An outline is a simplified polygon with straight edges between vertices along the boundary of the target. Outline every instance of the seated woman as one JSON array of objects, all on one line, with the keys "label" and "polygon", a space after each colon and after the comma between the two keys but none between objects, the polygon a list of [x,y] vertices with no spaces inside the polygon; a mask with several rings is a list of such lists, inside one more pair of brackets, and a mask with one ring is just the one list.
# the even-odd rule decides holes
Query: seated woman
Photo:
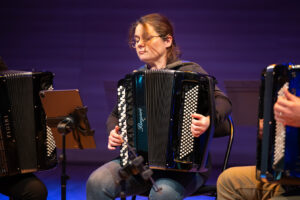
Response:
[{"label": "seated woman", "polygon": [[[242,166],[240,167],[233,167],[226,170],[219,176],[217,183],[217,191],[218,199],[223,200],[234,200],[239,199],[248,200],[266,200],[268,199],[275,200],[279,199],[292,200],[300,199],[300,185],[284,185],[277,183],[264,182],[256,179],[256,166]],[[288,90],[284,90],[285,98],[280,96],[274,106],[274,113],[276,121],[283,123],[283,124],[295,127],[300,127],[300,98],[292,94]],[[262,124],[260,127],[260,134],[262,134]]]},{"label": "seated woman", "polygon": [[[133,23],[129,32],[130,44],[135,49],[139,59],[145,63],[139,70],[167,69],[171,70],[190,71],[208,74],[198,64],[191,62],[185,62],[178,59],[179,51],[176,45],[174,35],[173,28],[169,20],[165,17],[159,14],[150,14],[140,18],[137,22]],[[150,183],[145,181],[138,175],[132,176],[126,180],[126,194],[130,195],[139,194],[150,190],[149,199],[153,199],[157,200],[164,199],[182,199],[190,194],[195,192],[200,186],[204,184],[207,178],[208,174],[192,173],[155,170],[153,177],[159,187],[163,189],[159,192],[155,192]],[[119,158],[105,164],[93,172],[90,176],[87,182],[87,200],[104,200],[113,199],[120,196],[121,186],[117,183],[120,179],[118,173],[121,167]],[[109,133],[108,142],[108,149],[114,150],[124,142],[118,132],[118,116],[116,106],[107,120],[107,129]],[[214,92],[216,105],[216,114],[217,112],[216,122],[217,126],[223,123],[231,110],[231,104],[228,98],[216,87]],[[198,137],[207,130],[210,125],[210,117],[195,113],[190,117],[193,117],[191,131],[194,137]]]},{"label": "seated woman", "polygon": [[[43,182],[40,181],[34,174],[30,173],[26,174],[22,174],[10,176],[2,177],[0,177],[0,193],[14,198],[14,200],[46,200],[47,198],[47,189]],[[0,56],[0,58],[0,71],[9,69],[8,68]]]}]

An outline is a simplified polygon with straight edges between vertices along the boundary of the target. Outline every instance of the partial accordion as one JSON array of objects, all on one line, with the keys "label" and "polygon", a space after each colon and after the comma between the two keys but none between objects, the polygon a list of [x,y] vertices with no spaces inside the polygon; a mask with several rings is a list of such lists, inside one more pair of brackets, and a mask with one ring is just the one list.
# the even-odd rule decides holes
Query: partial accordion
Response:
[{"label": "partial accordion", "polygon": [[286,178],[300,178],[300,137],[299,128],[288,126],[276,121],[274,118],[274,113],[273,108],[279,96],[284,96],[283,88],[287,88],[289,92],[297,96],[300,96],[300,65],[286,64],[279,64],[275,65],[271,65],[262,71],[259,103],[259,124],[260,124],[258,129],[263,129],[261,134],[258,130],[257,149],[257,178],[269,181],[279,181]]},{"label": "partial accordion", "polygon": [[49,169],[55,167],[57,163],[56,150],[55,142],[50,129],[46,125],[46,117],[40,101],[39,94],[40,90],[46,90],[52,87],[53,81],[53,74],[50,72],[32,72],[7,70],[5,71],[0,71],[0,176],[7,176],[32,172]]},{"label": "partial accordion", "polygon": [[[147,70],[132,73],[127,75],[118,82],[118,109],[120,133],[124,141],[120,150],[121,166],[125,166],[131,163],[129,146],[134,147],[136,153],[142,156],[149,167],[153,169],[187,171],[205,171],[210,141],[214,132],[215,106],[214,96],[215,78],[211,76],[192,72],[186,72],[170,70]],[[208,130],[198,138],[193,137],[191,131],[192,113],[198,113],[206,116],[210,116],[210,126]]]}]

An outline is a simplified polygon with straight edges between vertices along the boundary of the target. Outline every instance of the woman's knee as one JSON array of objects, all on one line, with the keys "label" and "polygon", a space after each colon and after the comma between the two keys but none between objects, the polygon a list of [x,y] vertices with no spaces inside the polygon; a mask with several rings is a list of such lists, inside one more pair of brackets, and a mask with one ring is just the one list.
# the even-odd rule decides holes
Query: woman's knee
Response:
[{"label": "woman's knee", "polygon": [[41,200],[46,200],[48,195],[48,191],[46,187],[43,183],[39,181],[41,183],[36,183],[34,189],[35,187],[34,191],[37,197],[36,199]]},{"label": "woman's knee", "polygon": [[21,199],[39,200],[45,200],[47,199],[48,191],[44,183],[40,181],[40,180],[36,178],[32,178],[25,186],[23,189],[23,192],[20,194],[22,195]]},{"label": "woman's knee", "polygon": [[109,196],[107,197],[112,197],[116,196],[118,184],[118,169],[120,168],[118,164],[114,163],[107,163],[93,172],[89,177],[87,181],[86,186],[87,198],[90,199],[94,199],[89,197],[98,197],[95,199],[100,199]]},{"label": "woman's knee", "polygon": [[181,200],[184,198],[185,190],[183,186],[179,183],[173,180],[169,179],[159,179],[156,183],[159,189],[159,191],[155,191],[154,188],[152,188],[149,195],[149,199],[152,200],[165,200],[169,199],[176,200]]},{"label": "woman's knee", "polygon": [[217,188],[220,189],[224,188],[225,189],[233,189],[242,188],[246,186],[250,188],[251,187],[255,187],[257,181],[255,176],[256,170],[255,166],[244,166],[242,167],[233,167],[228,169],[221,173],[222,174],[218,177],[217,184]]},{"label": "woman's knee", "polygon": [[100,188],[104,188],[109,185],[111,185],[111,182],[113,182],[111,174],[109,173],[108,172],[105,168],[101,167],[92,173],[89,177],[87,181],[86,188],[87,186],[87,191],[91,191],[95,190],[99,191]]},{"label": "woman's knee", "polygon": [[234,173],[234,171],[233,173],[234,168],[231,168],[227,169],[220,174],[217,180],[217,187],[221,187],[220,186],[224,184],[222,183],[227,183],[230,179],[231,176],[232,178],[231,174]]}]

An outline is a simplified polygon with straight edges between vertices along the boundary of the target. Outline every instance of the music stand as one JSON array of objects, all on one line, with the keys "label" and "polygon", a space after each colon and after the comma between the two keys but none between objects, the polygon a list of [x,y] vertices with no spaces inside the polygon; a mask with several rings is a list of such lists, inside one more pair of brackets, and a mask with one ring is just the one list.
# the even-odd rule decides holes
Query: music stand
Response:
[{"label": "music stand", "polygon": [[81,149],[94,148],[96,147],[94,139],[94,130],[91,130],[87,116],[87,107],[83,106],[79,93],[80,90],[74,89],[72,90],[44,90],[40,92],[40,98],[47,117],[47,125],[51,128],[56,144],[58,148],[62,149],[62,153],[60,157],[62,164],[61,187],[61,199],[66,200],[66,184],[68,177],[66,173],[66,149]]}]

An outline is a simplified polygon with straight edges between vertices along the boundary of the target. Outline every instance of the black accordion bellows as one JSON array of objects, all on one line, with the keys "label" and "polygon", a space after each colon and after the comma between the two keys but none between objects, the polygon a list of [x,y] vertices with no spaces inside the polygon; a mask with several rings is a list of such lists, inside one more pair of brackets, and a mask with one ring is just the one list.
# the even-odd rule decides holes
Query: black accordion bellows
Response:
[{"label": "black accordion bellows", "polygon": [[57,163],[55,142],[51,132],[46,125],[46,117],[39,98],[39,92],[42,90],[46,90],[53,86],[53,74],[49,72],[34,72],[12,71],[0,71],[0,152],[0,176],[5,176],[42,170],[53,168]]},{"label": "black accordion bellows", "polygon": [[[293,94],[300,97],[300,65],[282,64],[278,65],[271,65],[262,71],[259,103],[259,120],[263,120],[263,123],[258,123],[257,152],[257,161],[256,165],[257,169],[257,179],[264,179],[270,181],[278,181],[286,177],[300,178],[300,129],[289,126],[284,126],[282,123],[275,121],[273,107],[277,100],[278,96],[284,96],[283,90],[286,88]],[[263,124],[262,131],[262,136],[259,132],[259,124]]]},{"label": "black accordion bellows", "polygon": [[[215,79],[210,76],[197,73],[168,70],[148,70],[144,72],[136,72],[128,75],[118,83],[118,101],[119,125],[121,134],[125,142],[121,147],[120,153],[122,166],[126,165],[130,162],[127,143],[135,148],[137,153],[143,156],[147,163],[151,168],[190,171],[200,171],[205,169],[209,143],[214,131],[215,108],[214,99],[214,93]],[[198,138],[194,138],[191,133],[192,113],[199,113],[206,116],[209,115],[211,119],[211,126],[203,135]]]}]

